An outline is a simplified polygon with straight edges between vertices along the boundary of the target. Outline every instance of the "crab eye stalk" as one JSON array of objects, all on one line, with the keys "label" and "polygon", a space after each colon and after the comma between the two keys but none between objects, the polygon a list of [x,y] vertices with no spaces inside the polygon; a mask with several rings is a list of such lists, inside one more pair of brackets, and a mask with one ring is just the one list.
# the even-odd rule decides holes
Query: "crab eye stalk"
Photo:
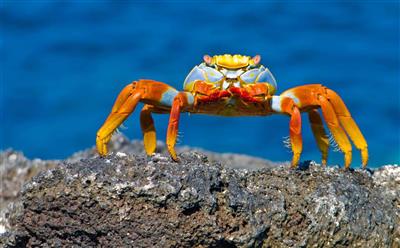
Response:
[{"label": "crab eye stalk", "polygon": [[211,65],[212,63],[212,57],[208,55],[204,55],[203,58],[204,62],[208,65]]},{"label": "crab eye stalk", "polygon": [[250,60],[249,64],[254,66],[259,64],[261,60],[261,56],[260,55],[256,55]]}]

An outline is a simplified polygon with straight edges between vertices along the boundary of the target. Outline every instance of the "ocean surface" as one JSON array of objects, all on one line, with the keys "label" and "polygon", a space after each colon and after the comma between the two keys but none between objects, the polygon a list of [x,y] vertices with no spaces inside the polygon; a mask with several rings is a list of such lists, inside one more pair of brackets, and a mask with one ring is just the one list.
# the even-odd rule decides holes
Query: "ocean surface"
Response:
[{"label": "ocean surface", "polygon": [[[132,80],[146,78],[163,81],[181,90],[186,75],[194,65],[201,63],[204,54],[231,54],[261,55],[263,64],[271,70],[278,82],[278,93],[298,85],[313,83],[322,83],[340,94],[368,141],[371,167],[400,162],[400,26],[399,1],[325,3],[312,1],[286,2],[271,1],[241,2],[207,1],[190,3],[183,1],[166,2],[90,1],[2,1],[0,3],[1,33],[0,39],[1,51],[1,106],[0,135],[1,149],[12,148],[23,151],[29,158],[61,159],[77,151],[94,145],[96,133],[108,114],[119,91]],[[288,136],[289,117],[281,115],[232,118],[184,114],[180,122],[181,144],[198,147],[218,152],[242,153],[279,161],[291,160],[291,154],[283,144],[283,137]],[[302,160],[320,160],[320,155],[309,126],[307,115],[303,115],[303,148]],[[126,122],[122,132],[132,139],[141,139],[138,108]],[[159,140],[165,140],[168,115],[156,115],[155,120]],[[329,164],[343,164],[342,153],[330,151]],[[360,166],[360,153],[354,148],[352,167]]]}]

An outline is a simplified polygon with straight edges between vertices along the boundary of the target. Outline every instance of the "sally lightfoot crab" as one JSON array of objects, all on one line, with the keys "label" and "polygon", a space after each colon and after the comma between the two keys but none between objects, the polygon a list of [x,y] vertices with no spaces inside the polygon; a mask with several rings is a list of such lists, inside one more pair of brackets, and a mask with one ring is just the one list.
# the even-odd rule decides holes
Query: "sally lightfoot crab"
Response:
[{"label": "sally lightfoot crab", "polygon": [[164,83],[152,80],[142,80],[134,81],[126,86],[119,94],[109,115],[102,127],[97,132],[96,146],[100,155],[104,157],[107,153],[107,144],[117,127],[132,113],[139,102],[145,103],[140,114],[141,127],[143,134],[146,153],[150,155],[156,150],[156,135],[152,113],[170,114],[166,140],[168,150],[173,160],[179,161],[175,150],[180,115],[182,112],[228,116],[264,116],[277,113],[290,116],[289,130],[290,134],[290,145],[293,155],[291,164],[294,168],[298,165],[302,148],[301,125],[301,112],[307,112],[314,136],[322,155],[322,164],[326,166],[329,144],[329,139],[325,131],[318,109],[321,109],[324,120],[339,148],[344,154],[344,168],[349,168],[352,158],[352,147],[349,138],[361,152],[362,164],[365,169],[368,159],[368,151],[366,141],[341,98],[334,91],[319,84],[312,84],[295,87],[286,91],[279,95],[275,95],[277,87],[275,79],[269,70],[261,64],[259,55],[253,57],[227,54],[213,56],[205,55],[201,64],[193,68],[184,81],[184,91],[179,91]]}]

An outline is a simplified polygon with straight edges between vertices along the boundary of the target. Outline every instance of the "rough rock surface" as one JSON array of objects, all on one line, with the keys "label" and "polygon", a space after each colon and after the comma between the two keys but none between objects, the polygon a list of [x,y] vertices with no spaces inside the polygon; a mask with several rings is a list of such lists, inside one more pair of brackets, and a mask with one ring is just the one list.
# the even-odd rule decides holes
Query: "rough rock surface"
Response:
[{"label": "rough rock surface", "polygon": [[24,157],[22,153],[10,150],[7,150],[0,153],[0,234],[4,232],[9,227],[6,215],[7,215],[8,209],[14,209],[14,204],[21,194],[22,185],[40,172],[46,170],[56,167],[58,161],[44,161],[39,159],[29,160]]},{"label": "rough rock surface", "polygon": [[53,169],[44,171],[25,184],[18,199],[7,211],[7,219],[9,226],[0,243],[7,247],[44,246],[56,247],[65,246],[88,247],[100,246],[111,247],[327,247],[400,247],[400,166],[386,166],[373,171],[358,170],[345,172],[337,168],[324,168],[312,163],[305,163],[300,170],[290,170],[286,164],[271,166],[271,162],[244,156],[209,154],[205,155],[183,147],[179,163],[175,163],[161,152],[148,159],[142,152],[141,144],[128,142],[119,136],[113,143],[113,147],[120,150],[104,159],[96,157],[91,149],[75,154],[65,161],[60,163]]}]

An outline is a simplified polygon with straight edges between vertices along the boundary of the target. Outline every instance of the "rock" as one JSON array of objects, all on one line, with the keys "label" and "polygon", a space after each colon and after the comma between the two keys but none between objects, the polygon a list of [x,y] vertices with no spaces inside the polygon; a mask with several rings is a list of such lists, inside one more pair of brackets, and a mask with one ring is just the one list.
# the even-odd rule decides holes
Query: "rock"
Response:
[{"label": "rock", "polygon": [[50,170],[45,170],[24,185],[20,197],[8,213],[9,228],[0,240],[7,247],[43,246],[116,247],[328,247],[400,247],[400,166],[385,166],[373,171],[354,170],[344,171],[338,168],[324,168],[312,162],[306,163],[298,170],[289,169],[288,164],[274,165],[270,162],[245,156],[231,155],[205,154],[182,147],[179,163],[172,162],[162,149],[150,158],[146,157],[139,142],[129,143],[119,135],[111,146],[118,147],[118,151],[105,158],[98,158],[91,149],[76,154]]},{"label": "rock", "polygon": [[13,205],[20,196],[22,185],[36,175],[41,171],[56,167],[57,161],[44,161],[39,159],[29,160],[24,157],[22,153],[10,150],[7,150],[0,153],[0,174],[1,178],[0,183],[0,234],[4,233],[9,227],[7,215],[9,206],[10,209],[17,207]]},{"label": "rock", "polygon": [[[203,149],[184,146],[185,147],[177,147],[177,152],[191,152],[189,151],[205,154],[210,162],[218,162],[225,166],[232,168],[243,168],[251,170],[255,170],[268,167],[274,167],[282,165],[288,166],[290,162],[278,163],[263,159],[240,154],[226,153],[217,153],[208,151]],[[130,142],[124,135],[118,133],[113,136],[109,146],[110,152],[129,154],[145,154],[143,143],[140,141],[134,141]],[[95,158],[99,156],[94,146],[83,151],[77,152],[66,160],[70,162],[77,162],[84,158]],[[161,142],[157,142],[157,152],[166,155],[168,154],[165,143]]]}]

